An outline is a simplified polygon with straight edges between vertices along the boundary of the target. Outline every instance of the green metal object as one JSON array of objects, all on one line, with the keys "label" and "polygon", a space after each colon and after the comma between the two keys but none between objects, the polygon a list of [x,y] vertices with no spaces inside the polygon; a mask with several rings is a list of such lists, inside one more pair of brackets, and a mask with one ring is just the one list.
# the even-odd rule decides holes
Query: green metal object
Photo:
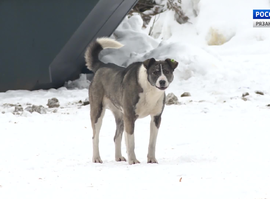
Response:
[{"label": "green metal object", "polygon": [[17,89],[25,89],[29,90],[55,88],[62,86],[67,81],[77,78],[85,66],[84,57],[84,53],[85,49],[92,40],[98,37],[111,35],[112,33],[132,7],[133,7],[138,0],[56,0],[52,1],[44,0],[0,0],[0,92]]}]

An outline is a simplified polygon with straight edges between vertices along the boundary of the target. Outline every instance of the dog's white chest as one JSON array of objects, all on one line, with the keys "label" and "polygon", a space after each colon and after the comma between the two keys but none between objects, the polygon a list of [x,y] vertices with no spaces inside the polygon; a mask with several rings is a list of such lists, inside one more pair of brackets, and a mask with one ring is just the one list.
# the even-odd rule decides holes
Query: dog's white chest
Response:
[{"label": "dog's white chest", "polygon": [[147,91],[139,94],[139,100],[136,106],[135,112],[138,117],[141,118],[145,117],[149,115],[159,115],[161,112],[163,107],[164,93],[164,92],[157,91],[155,87],[152,91]]},{"label": "dog's white chest", "polygon": [[140,84],[143,90],[143,92],[139,94],[139,100],[135,108],[135,112],[138,117],[141,118],[145,117],[149,115],[159,115],[161,112],[163,107],[164,99],[164,91],[159,90],[155,87],[151,85],[148,81],[147,77],[147,73],[145,67],[142,65],[140,68],[138,75],[139,84]]}]

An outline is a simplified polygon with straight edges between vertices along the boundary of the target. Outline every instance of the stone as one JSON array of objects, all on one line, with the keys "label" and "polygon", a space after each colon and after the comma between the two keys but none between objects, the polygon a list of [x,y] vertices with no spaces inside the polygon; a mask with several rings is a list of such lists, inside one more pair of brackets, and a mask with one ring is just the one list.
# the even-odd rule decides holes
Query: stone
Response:
[{"label": "stone", "polygon": [[188,92],[184,92],[181,96],[182,97],[190,97],[192,95]]},{"label": "stone", "polygon": [[50,108],[58,108],[60,105],[59,100],[56,98],[51,98],[53,99],[48,99],[47,107],[48,106]]},{"label": "stone", "polygon": [[260,95],[264,95],[265,94],[261,91],[255,91],[256,94]]},{"label": "stone", "polygon": [[242,95],[243,98],[249,95],[249,93],[248,92],[244,92]]},{"label": "stone", "polygon": [[29,107],[25,108],[25,110],[31,113],[36,112],[40,114],[46,114],[47,113],[45,108],[44,107],[40,105],[40,106],[33,105],[31,106],[27,106]]},{"label": "stone", "polygon": [[85,100],[82,105],[85,106],[90,104],[88,100]]},{"label": "stone", "polygon": [[21,115],[23,112],[23,107],[20,105],[15,105],[15,107],[13,113],[15,115]]},{"label": "stone", "polygon": [[166,102],[165,100],[166,105],[179,104],[179,102],[177,96],[172,93],[169,93],[166,97]]},{"label": "stone", "polygon": [[242,97],[243,102],[244,101],[247,101],[248,99],[244,97]]}]

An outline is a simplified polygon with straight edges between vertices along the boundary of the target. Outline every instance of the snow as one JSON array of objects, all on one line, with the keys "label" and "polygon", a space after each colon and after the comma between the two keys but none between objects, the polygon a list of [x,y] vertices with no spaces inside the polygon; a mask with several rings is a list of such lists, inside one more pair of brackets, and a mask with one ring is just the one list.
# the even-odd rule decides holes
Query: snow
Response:
[{"label": "snow", "polygon": [[[270,160],[269,151],[270,129],[268,121],[270,117],[270,81],[269,83],[270,29],[252,29],[252,8],[268,8],[270,3],[265,0],[252,1],[212,0],[182,0],[182,8],[189,18],[190,23],[179,25],[173,19],[173,11],[166,11],[159,16],[152,37],[148,36],[149,28],[141,29],[142,22],[139,16],[127,17],[118,28],[114,36],[126,46],[122,49],[116,50],[107,49],[102,52],[101,59],[106,62],[110,61],[125,66],[131,62],[153,57],[160,59],[171,57],[179,62],[174,81],[166,93],[172,92],[178,96],[181,105],[171,105],[165,107],[157,143],[157,158],[160,164],[147,164],[146,159],[149,135],[149,118],[141,119],[136,122],[135,138],[137,158],[142,164],[134,165],[114,161],[114,145],[113,141],[115,126],[112,112],[106,111],[100,136],[100,151],[103,164],[95,164],[91,162],[92,150],[92,133],[89,115],[89,106],[82,103],[87,99],[89,82],[84,74],[77,80],[66,84],[66,88],[32,91],[19,90],[0,93],[0,198],[6,199],[25,198],[29,199],[56,198],[187,198],[238,198],[249,199],[270,198],[269,180],[270,176]],[[30,105],[43,105],[47,114],[31,113],[25,110],[21,113],[13,114],[15,104],[20,104],[24,109]],[[57,98],[61,104],[59,108],[47,108],[47,101],[52,98]],[[184,92],[190,92],[190,97],[179,97]],[[209,40],[211,44],[225,41],[223,45],[209,45]],[[241,97],[244,92],[250,93],[245,98]],[[193,9],[198,14],[196,18]]]}]

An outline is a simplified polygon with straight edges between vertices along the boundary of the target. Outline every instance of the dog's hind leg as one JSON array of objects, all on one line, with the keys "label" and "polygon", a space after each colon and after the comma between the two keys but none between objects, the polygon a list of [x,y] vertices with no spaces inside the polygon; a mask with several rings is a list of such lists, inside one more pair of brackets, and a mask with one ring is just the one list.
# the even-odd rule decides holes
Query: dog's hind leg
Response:
[{"label": "dog's hind leg", "polygon": [[151,117],[150,130],[150,137],[148,150],[147,161],[149,163],[158,163],[156,159],[155,154],[156,142],[159,128],[161,121],[161,115],[157,115],[159,116],[153,116]]},{"label": "dog's hind leg", "polygon": [[116,126],[116,130],[114,138],[115,146],[115,160],[118,161],[126,161],[126,159],[122,156],[121,147],[122,137],[124,129],[123,114],[120,112],[116,110],[114,110],[113,113],[115,118]]},{"label": "dog's hind leg", "polygon": [[100,157],[99,148],[99,135],[103,117],[104,117],[105,109],[102,104],[99,104],[99,106],[96,106],[96,104],[90,103],[91,109],[90,116],[91,114],[91,124],[92,122],[93,135],[92,139],[93,143],[93,156],[92,161],[95,163],[102,163],[102,161]]}]

